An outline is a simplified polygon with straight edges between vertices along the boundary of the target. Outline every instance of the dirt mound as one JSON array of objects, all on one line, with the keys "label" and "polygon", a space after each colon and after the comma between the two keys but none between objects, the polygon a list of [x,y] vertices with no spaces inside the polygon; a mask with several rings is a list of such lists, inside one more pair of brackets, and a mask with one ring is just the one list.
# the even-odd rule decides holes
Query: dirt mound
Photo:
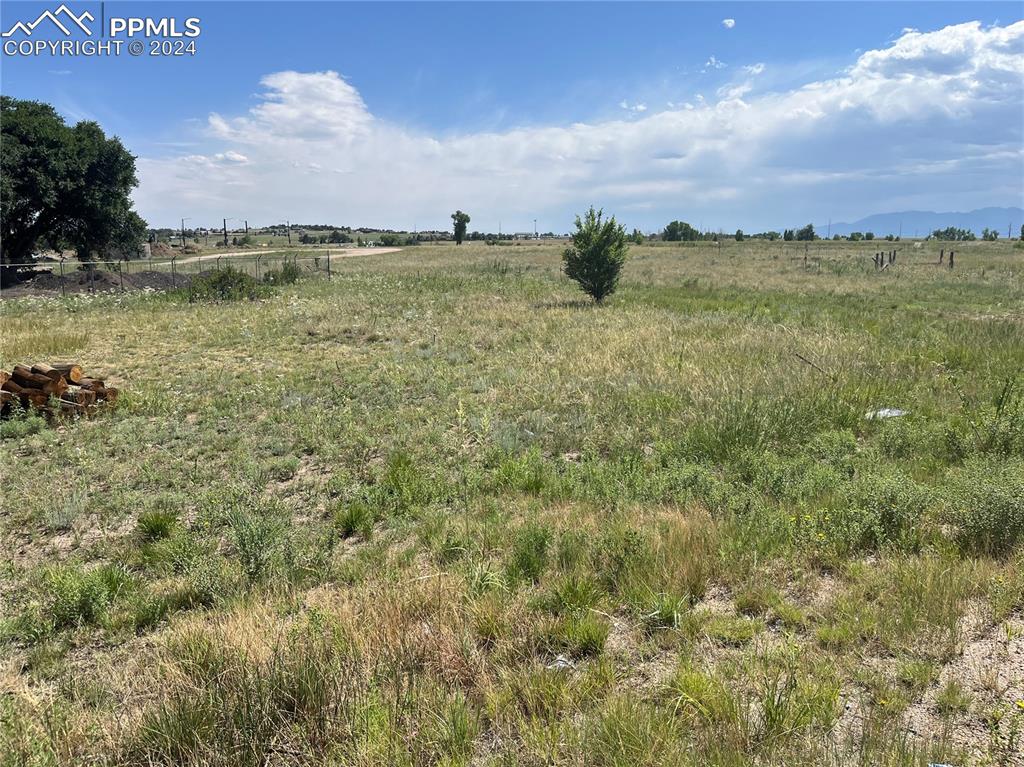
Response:
[{"label": "dirt mound", "polygon": [[150,289],[155,290],[167,290],[188,285],[192,277],[184,275],[174,275],[165,271],[156,271],[126,272],[122,274],[105,270],[77,271],[67,273],[62,277],[52,271],[40,271],[29,279],[9,287],[5,286],[1,294],[5,297],[15,297],[31,295],[44,295],[117,291]]}]

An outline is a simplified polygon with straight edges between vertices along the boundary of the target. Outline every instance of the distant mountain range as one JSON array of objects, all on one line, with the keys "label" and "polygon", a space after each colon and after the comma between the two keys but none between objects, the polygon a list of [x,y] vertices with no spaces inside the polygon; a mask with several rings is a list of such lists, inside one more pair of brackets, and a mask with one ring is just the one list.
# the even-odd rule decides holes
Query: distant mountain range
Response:
[{"label": "distant mountain range", "polygon": [[[944,229],[951,226],[971,230],[979,236],[984,228],[997,230],[1001,237],[1006,237],[1008,226],[1013,237],[1019,237],[1021,225],[1024,221],[1024,209],[1017,207],[989,207],[966,212],[909,211],[875,214],[851,223],[833,222],[830,229],[832,235],[848,235],[853,232],[872,232],[878,237],[902,232],[904,237],[923,237],[938,229]],[[824,238],[829,231],[829,224],[815,224],[815,232]]]}]

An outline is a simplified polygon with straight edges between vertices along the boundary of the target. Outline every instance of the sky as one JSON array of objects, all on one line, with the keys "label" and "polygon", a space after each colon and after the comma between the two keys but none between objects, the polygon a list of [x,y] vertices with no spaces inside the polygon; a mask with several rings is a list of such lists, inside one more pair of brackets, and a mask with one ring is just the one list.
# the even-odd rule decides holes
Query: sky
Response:
[{"label": "sky", "polygon": [[[194,56],[1,56],[0,89],[7,96],[51,102],[67,121],[94,120],[137,155],[136,209],[152,226],[213,225],[225,217],[264,226],[285,221],[403,229],[448,229],[455,208],[471,213],[470,230],[493,231],[568,231],[576,214],[594,204],[629,226],[652,232],[677,218],[711,230],[752,232],[903,210],[966,211],[983,206],[1024,206],[1024,16],[1020,2],[475,3],[205,2],[68,2],[71,12],[110,17],[200,19]],[[0,3],[0,28],[32,20],[58,3]],[[34,37],[64,37],[41,24]]]}]

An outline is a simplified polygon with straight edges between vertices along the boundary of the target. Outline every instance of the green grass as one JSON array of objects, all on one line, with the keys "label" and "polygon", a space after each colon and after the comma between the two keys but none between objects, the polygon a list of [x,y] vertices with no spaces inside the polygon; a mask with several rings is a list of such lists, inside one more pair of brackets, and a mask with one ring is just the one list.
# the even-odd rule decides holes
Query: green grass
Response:
[{"label": "green grass", "polygon": [[[1024,652],[1024,484],[1024,252],[1005,242],[963,244],[954,273],[934,266],[939,245],[903,243],[896,267],[876,274],[864,243],[814,243],[805,268],[803,244],[732,243],[633,247],[619,292],[595,308],[560,274],[558,244],[432,245],[332,261],[332,278],[300,261],[300,276],[268,257],[256,279],[214,277],[207,293],[93,295],[5,300],[0,367],[72,357],[123,390],[118,406],[88,420],[50,424],[31,415],[3,422],[0,546],[11,555],[0,568],[0,652],[9,659],[0,702],[0,764],[658,764],[998,764],[1017,742],[1022,716],[1009,688],[982,684],[959,660],[987,640],[1008,666]],[[865,414],[887,406],[909,410],[903,418],[871,421]]]}]

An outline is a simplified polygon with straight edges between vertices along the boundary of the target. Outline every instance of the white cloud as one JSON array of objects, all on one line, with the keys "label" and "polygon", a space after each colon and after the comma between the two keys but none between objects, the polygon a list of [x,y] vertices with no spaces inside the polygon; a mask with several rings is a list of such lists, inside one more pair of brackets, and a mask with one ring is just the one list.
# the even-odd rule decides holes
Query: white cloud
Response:
[{"label": "white cloud", "polygon": [[701,72],[706,72],[710,70],[716,70],[721,69],[727,66],[726,63],[719,60],[712,54],[705,63]]},{"label": "white cloud", "polygon": [[722,24],[726,29],[730,29],[734,28],[736,23],[734,19],[730,18],[722,19]]},{"label": "white cloud", "polygon": [[762,74],[765,70],[766,66],[763,62],[759,62],[752,65],[748,65],[743,67],[744,71],[752,75],[758,75]]},{"label": "white cloud", "polygon": [[[385,226],[446,226],[449,210],[469,207],[482,228],[546,215],[556,230],[569,226],[572,212],[592,203],[633,211],[638,225],[657,225],[666,214],[736,219],[738,226],[780,226],[779,215],[803,221],[843,212],[840,205],[854,206],[850,214],[863,214],[898,204],[941,208],[1019,203],[1024,157],[1020,147],[1020,117],[1024,96],[1024,22],[988,29],[975,22],[926,33],[908,32],[884,49],[866,51],[840,76],[782,92],[751,94],[750,81],[728,84],[711,101],[700,95],[662,111],[647,110],[647,104],[622,101],[623,119],[437,136],[405,128],[373,116],[354,86],[336,72],[279,72],[263,78],[264,93],[245,115],[209,115],[205,151],[183,156],[139,159],[141,184],[136,196],[139,212],[155,224],[167,223],[184,212],[210,216],[236,215],[268,223],[283,219]],[[763,64],[744,67],[753,76]]]},{"label": "white cloud", "polygon": [[246,156],[238,152],[231,150],[229,150],[222,153],[218,153],[213,156],[214,160],[234,163],[245,163],[249,160]]}]

